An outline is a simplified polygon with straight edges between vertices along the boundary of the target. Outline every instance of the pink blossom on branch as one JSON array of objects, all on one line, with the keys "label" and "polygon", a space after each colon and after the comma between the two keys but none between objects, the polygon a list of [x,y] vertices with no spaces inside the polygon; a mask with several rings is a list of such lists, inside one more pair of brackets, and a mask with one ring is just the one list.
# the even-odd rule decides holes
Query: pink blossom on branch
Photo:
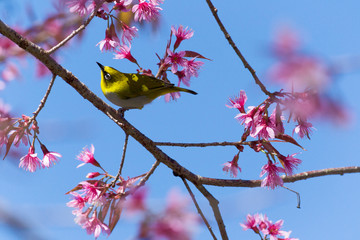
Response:
[{"label": "pink blossom on branch", "polygon": [[178,47],[182,41],[191,38],[193,36],[194,32],[192,29],[187,29],[187,26],[184,30],[184,28],[181,24],[176,30],[174,26],[171,27],[171,31],[176,37],[176,41],[174,45],[174,50],[178,48]]},{"label": "pink blossom on branch", "polygon": [[296,153],[294,154],[286,156],[288,157],[283,156],[279,156],[279,158],[281,161],[284,168],[285,173],[288,175],[292,175],[293,173],[294,168],[298,168],[296,167],[301,164],[302,161],[300,159],[293,157],[298,154]]},{"label": "pink blossom on branch", "polygon": [[310,122],[299,120],[298,125],[294,128],[293,133],[294,135],[294,133],[298,134],[300,138],[304,138],[306,135],[310,140],[310,133],[312,132],[313,126]]},{"label": "pink blossom on branch", "polygon": [[237,96],[230,98],[229,97],[228,105],[225,105],[229,108],[237,108],[241,113],[245,113],[245,104],[247,100],[247,96],[245,92],[246,91],[241,90],[238,96]]},{"label": "pink blossom on branch", "polygon": [[161,1],[155,1],[153,0],[149,1],[143,0],[139,0],[139,4],[135,4],[132,9],[132,11],[134,14],[134,20],[137,21],[141,22],[142,20],[149,21],[149,22],[156,19],[159,15],[159,11],[163,9],[158,6]]},{"label": "pink blossom on branch", "polygon": [[37,153],[35,153],[35,150],[33,146],[31,146],[27,155],[23,156],[20,160],[19,167],[25,169],[26,171],[35,172],[37,168],[42,168],[43,166],[41,160],[37,157]]},{"label": "pink blossom on branch", "polygon": [[116,33],[114,24],[111,24],[109,28],[106,29],[105,35],[105,39],[99,42],[96,46],[99,45],[101,51],[111,51],[115,50],[117,46],[120,46],[120,41]]},{"label": "pink blossom on branch", "polygon": [[66,4],[69,8],[70,12],[77,13],[81,16],[83,16],[87,14],[88,13],[88,9],[87,4],[89,0],[66,0]]},{"label": "pink blossom on branch", "polygon": [[101,233],[109,235],[110,234],[110,230],[108,226],[98,219],[97,216],[96,209],[93,213],[92,217],[88,220],[88,224],[85,227],[88,234],[93,234],[96,240],[100,235]]},{"label": "pink blossom on branch", "polygon": [[195,61],[196,58],[192,58],[191,60],[187,60],[183,66],[186,74],[187,75],[190,77],[194,76],[197,77],[199,76],[198,72],[200,68],[204,63],[200,61]]},{"label": "pink blossom on branch", "polygon": [[122,43],[125,44],[127,43],[130,44],[133,38],[137,35],[138,29],[134,26],[130,27],[124,23],[123,22],[121,26],[122,28],[122,35],[121,40],[122,38]]},{"label": "pink blossom on branch", "polygon": [[282,227],[284,221],[283,220],[279,220],[275,223],[273,223],[268,219],[266,215],[264,215],[256,213],[257,214],[252,215],[248,214],[247,219],[243,224],[241,222],[240,224],[243,228],[244,231],[249,229],[253,229],[254,233],[261,235],[261,239],[278,240],[297,240],[299,239],[291,238],[290,239],[290,235],[291,231],[288,232],[280,230]]},{"label": "pink blossom on branch", "polygon": [[115,50],[116,53],[114,59],[127,59],[132,62],[135,63],[137,63],[137,61],[132,55],[130,51],[131,45],[127,46],[128,45],[124,45],[120,46],[120,51]]},{"label": "pink blossom on branch", "polygon": [[173,190],[169,194],[167,198],[167,204],[165,208],[163,213],[158,216],[156,220],[152,222],[151,231],[155,236],[155,239],[162,239],[183,240],[187,240],[191,239],[191,234],[199,222],[199,218],[198,215],[188,210],[187,207],[189,203],[189,199],[184,197],[177,191]]},{"label": "pink blossom on branch", "polygon": [[[67,203],[66,205],[69,207],[72,207],[77,209],[73,211],[82,211],[82,210],[85,206],[85,205],[89,199],[85,197],[85,198],[80,195],[80,194],[76,192],[72,192],[70,193],[72,196],[72,200]],[[78,212],[72,212],[76,214]]]},{"label": "pink blossom on branch", "polygon": [[56,152],[52,152],[48,151],[48,150],[45,145],[42,144],[40,145],[44,155],[42,162],[44,167],[48,167],[48,169],[51,165],[55,165],[56,162],[58,162],[58,158],[62,157],[62,155]]},{"label": "pink blossom on branch", "polygon": [[281,167],[277,167],[276,164],[273,164],[272,161],[268,161],[268,164],[264,165],[260,174],[260,177],[264,176],[266,174],[267,176],[262,180],[261,187],[265,187],[266,186],[272,189],[276,189],[274,188],[278,186],[283,186],[283,181],[281,177],[279,175],[280,172],[284,172],[285,170]]},{"label": "pink blossom on branch", "polygon": [[241,169],[238,165],[239,153],[235,155],[232,161],[227,162],[224,164],[223,171],[228,172],[230,172],[230,176],[236,178],[239,170],[241,173]]},{"label": "pink blossom on branch", "polygon": [[184,58],[185,54],[185,52],[183,51],[177,52],[173,52],[169,49],[167,49],[167,54],[169,55],[165,58],[164,63],[165,64],[167,64],[171,65],[171,70],[174,74],[175,73],[178,71],[178,66],[180,66],[184,67],[186,63],[187,60]]},{"label": "pink blossom on branch", "polygon": [[97,167],[100,167],[100,164],[95,160],[94,155],[94,151],[95,149],[93,145],[92,144],[89,150],[86,146],[83,150],[77,157],[77,159],[83,162],[77,166],[77,168],[82,166],[88,163],[89,163]]}]

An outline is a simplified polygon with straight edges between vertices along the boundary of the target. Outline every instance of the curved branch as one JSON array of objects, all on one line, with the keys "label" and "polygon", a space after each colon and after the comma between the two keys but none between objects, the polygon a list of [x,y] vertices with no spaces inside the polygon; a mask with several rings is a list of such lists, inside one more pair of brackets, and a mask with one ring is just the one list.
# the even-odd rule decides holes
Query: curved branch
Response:
[{"label": "curved branch", "polygon": [[75,30],[63,40],[55,46],[51,48],[52,49],[46,51],[47,54],[51,54],[64,45],[75,36],[80,32],[86,28],[86,27],[96,15],[98,10],[102,5],[103,0],[100,5],[100,3],[97,4],[97,5],[90,16],[89,17],[79,28]]},{"label": "curved branch", "polygon": [[216,21],[224,35],[227,40],[238,56],[241,60],[245,68],[248,69],[254,79],[256,84],[259,85],[260,89],[267,95],[270,97],[273,95],[267,90],[265,86],[260,80],[257,75],[255,71],[247,61],[235,44],[230,35],[221,21],[217,13],[217,10],[212,3],[211,0],[206,0],[207,3]]}]

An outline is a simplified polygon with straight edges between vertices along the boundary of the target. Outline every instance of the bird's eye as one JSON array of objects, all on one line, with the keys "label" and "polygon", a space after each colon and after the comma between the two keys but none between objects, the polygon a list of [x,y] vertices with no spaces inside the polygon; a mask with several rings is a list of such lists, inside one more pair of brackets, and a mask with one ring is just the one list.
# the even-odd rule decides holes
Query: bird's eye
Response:
[{"label": "bird's eye", "polygon": [[110,80],[111,79],[111,75],[109,73],[105,72],[104,75],[105,80]]}]

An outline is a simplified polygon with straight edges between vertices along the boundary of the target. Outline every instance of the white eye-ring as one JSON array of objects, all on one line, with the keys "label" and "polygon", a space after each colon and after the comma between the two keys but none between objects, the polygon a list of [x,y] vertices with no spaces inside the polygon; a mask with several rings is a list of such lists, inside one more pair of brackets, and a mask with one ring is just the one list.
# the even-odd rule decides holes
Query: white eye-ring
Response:
[{"label": "white eye-ring", "polygon": [[110,80],[111,79],[111,75],[109,73],[105,72],[104,75],[105,80]]}]

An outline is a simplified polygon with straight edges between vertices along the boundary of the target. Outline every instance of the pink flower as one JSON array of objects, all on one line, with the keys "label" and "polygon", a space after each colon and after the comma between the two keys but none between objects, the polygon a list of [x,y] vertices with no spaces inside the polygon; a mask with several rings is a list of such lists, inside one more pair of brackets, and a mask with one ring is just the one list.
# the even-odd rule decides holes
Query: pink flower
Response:
[{"label": "pink flower", "polygon": [[286,156],[288,157],[281,156],[279,157],[283,164],[285,172],[288,175],[292,175],[293,173],[294,168],[296,168],[302,161],[299,159],[293,157],[298,154],[296,153],[294,154]]},{"label": "pink flower", "polygon": [[86,5],[88,1],[89,0],[67,0],[66,3],[69,8],[70,12],[77,13],[81,16],[83,16],[87,14],[88,12],[87,6]]},{"label": "pink flower", "polygon": [[178,47],[183,40],[188,39],[192,37],[194,33],[195,32],[191,29],[188,30],[186,26],[185,30],[181,24],[178,29],[174,29],[176,28],[173,26],[171,28],[172,33],[177,37],[176,41],[174,45],[174,50]]},{"label": "pink flower", "polygon": [[141,22],[143,20],[149,21],[149,22],[155,19],[159,16],[159,11],[162,10],[159,6],[158,8],[158,6],[160,2],[156,1],[152,1],[148,2],[145,0],[139,0],[139,4],[135,4],[132,9],[132,11],[135,15],[134,16],[134,20],[137,21]]},{"label": "pink flower", "polygon": [[278,235],[282,235],[282,231],[280,231],[280,227],[281,228],[283,224],[283,220],[278,220],[277,222],[273,224],[270,220],[267,228],[262,230],[262,231],[265,235],[269,235],[270,236],[270,240],[278,240]]},{"label": "pink flower", "polygon": [[108,226],[98,219],[96,215],[97,215],[95,210],[92,216],[88,221],[88,223],[85,227],[88,234],[94,234],[95,239],[97,239],[100,235],[101,233],[109,235],[110,234],[110,230]]},{"label": "pink flower", "polygon": [[94,155],[94,150],[95,150],[93,145],[91,145],[90,149],[86,148],[84,148],[82,152],[77,156],[77,159],[83,162],[77,166],[77,168],[82,166],[88,163],[92,164],[97,167],[100,167],[100,164],[95,160]]},{"label": "pink flower", "polygon": [[273,50],[276,55],[280,57],[288,57],[296,52],[300,46],[300,42],[298,34],[292,29],[288,28],[283,28],[279,30],[275,37],[275,40],[273,44]]},{"label": "pink flower", "polygon": [[88,216],[91,211],[91,208],[89,208],[84,212],[77,210],[75,210],[72,212],[75,216],[75,220],[74,218],[75,223],[81,226],[84,228],[88,227],[90,225],[89,218]]},{"label": "pink flower", "polygon": [[115,50],[117,46],[120,46],[120,41],[116,33],[114,24],[111,24],[109,28],[106,29],[105,39],[99,42],[96,46],[99,45],[101,51],[111,51]]},{"label": "pink flower", "polygon": [[310,133],[312,132],[313,126],[310,122],[299,120],[298,122],[299,124],[294,128],[293,133],[294,135],[294,133],[298,134],[300,138],[302,138],[306,136],[310,139]]},{"label": "pink flower", "polygon": [[81,185],[83,193],[85,196],[85,197],[89,203],[97,203],[97,202],[100,198],[101,191],[97,185],[97,181],[95,184],[93,184],[87,181],[84,181],[79,183],[79,185]]},{"label": "pink flower", "polygon": [[193,59],[186,61],[185,62],[184,67],[186,74],[190,77],[194,76],[197,77],[198,77],[198,72],[200,68],[204,63],[200,61],[195,61],[196,58],[193,58]]},{"label": "pink flower", "polygon": [[41,168],[42,167],[42,163],[40,159],[37,157],[37,153],[34,152],[34,148],[35,147],[31,146],[27,155],[23,156],[20,160],[19,166],[20,168],[24,168],[26,171],[35,172],[37,168]]},{"label": "pink flower", "polygon": [[137,63],[137,61],[132,55],[130,51],[131,46],[129,45],[130,46],[125,45],[121,45],[123,46],[120,46],[120,51],[115,50],[116,54],[117,53],[114,58],[115,59],[127,59],[132,62],[135,63]]},{"label": "pink flower", "polygon": [[178,76],[178,85],[179,87],[181,82],[185,85],[189,87],[190,85],[190,77],[187,73],[186,75],[185,69],[184,69],[180,71],[178,71],[174,74]]},{"label": "pink flower", "polygon": [[10,114],[11,107],[10,105],[5,103],[1,98],[0,100],[0,123],[2,120],[6,120],[11,117]]},{"label": "pink flower", "polygon": [[139,211],[144,211],[146,208],[145,202],[146,198],[146,190],[145,188],[142,188],[138,189],[130,195],[130,198],[127,198],[125,202],[125,206],[127,210],[130,214]]},{"label": "pink flower", "polygon": [[113,8],[120,12],[127,12],[131,9],[127,9],[127,8],[132,2],[132,0],[117,0],[113,2],[115,3],[115,4]]},{"label": "pink flower", "polygon": [[240,113],[236,116],[235,117],[240,123],[241,124],[247,129],[251,129],[254,125],[254,117],[257,112],[259,109],[257,107],[251,106],[247,108],[250,109],[245,113]]},{"label": "pink flower", "polygon": [[280,167],[278,167],[270,161],[268,161],[268,164],[264,165],[262,168],[262,172],[260,173],[260,177],[261,177],[266,174],[268,175],[263,179],[263,180],[261,184],[262,187],[266,186],[272,188],[270,189],[274,189],[277,186],[281,186],[283,185],[283,181],[281,177],[279,175],[280,172],[284,172],[284,169]]},{"label": "pink flower", "polygon": [[167,53],[168,55],[165,59],[164,63],[167,64],[171,65],[171,70],[174,74],[175,73],[178,71],[178,65],[182,66],[183,68],[185,65],[187,60],[184,58],[183,57],[185,56],[185,52],[183,51],[181,51],[177,53],[173,52],[169,49],[167,49]]},{"label": "pink flower", "polygon": [[238,169],[241,173],[241,169],[238,165],[239,153],[235,155],[232,161],[230,161],[224,164],[223,171],[229,172],[230,170],[230,176],[236,178],[238,173]]},{"label": "pink flower", "polygon": [[[88,199],[87,198],[83,198],[81,195],[76,192],[72,192],[70,193],[72,196],[72,200],[67,203],[66,205],[69,207],[78,208],[74,211],[82,211],[82,210],[85,206],[86,203]],[[78,212],[72,212],[76,214]]]},{"label": "pink flower", "polygon": [[259,233],[259,230],[257,226],[259,224],[260,220],[260,215],[258,214],[256,214],[253,216],[249,214],[248,213],[246,222],[244,224],[240,223],[240,224],[243,228],[243,230],[245,230],[252,229],[255,233]]},{"label": "pink flower", "polygon": [[173,190],[169,193],[167,201],[167,205],[162,215],[153,223],[152,230],[155,235],[155,239],[161,239],[184,240],[191,239],[190,235],[194,229],[195,226],[199,223],[199,219],[197,214],[188,211],[187,207],[189,203],[189,199],[185,198],[176,191]]},{"label": "pink flower", "polygon": [[255,127],[253,127],[251,133],[250,131],[250,136],[254,137],[255,139],[256,135],[259,139],[263,139],[267,140],[270,138],[275,138],[275,128],[274,124],[271,120],[270,118],[266,118],[264,117],[259,119],[259,121],[254,123]]},{"label": "pink flower", "polygon": [[124,23],[122,23],[122,41],[124,44],[128,43],[130,44],[133,38],[137,35],[138,29],[134,26],[130,27]]},{"label": "pink flower", "polygon": [[98,172],[90,172],[92,173],[88,173],[86,177],[87,178],[95,178],[99,176],[100,175],[102,175]]},{"label": "pink flower", "polygon": [[49,152],[45,145],[42,144],[40,145],[44,155],[42,162],[44,167],[48,167],[48,168],[53,164],[54,164],[58,161],[57,157],[58,158],[62,157],[62,155],[56,152]]},{"label": "pink flower", "polygon": [[284,238],[282,239],[285,240],[300,240],[297,238],[290,238],[290,235],[292,231],[287,231],[289,232],[283,231],[279,231]]},{"label": "pink flower", "polygon": [[0,130],[0,150],[2,146],[7,144],[8,140],[7,136],[6,131]]},{"label": "pink flower", "polygon": [[282,82],[289,83],[289,87],[294,91],[302,91],[309,88],[319,90],[324,88],[331,80],[330,70],[328,68],[323,62],[311,56],[306,56],[298,55],[284,61],[276,64],[270,69],[269,74],[270,79],[277,82]]},{"label": "pink flower", "polygon": [[1,73],[1,78],[6,81],[9,82],[20,76],[20,74],[18,68],[15,64],[10,62],[6,64],[4,69]]},{"label": "pink flower", "polygon": [[164,97],[166,102],[168,102],[172,100],[178,100],[176,99],[180,98],[181,95],[180,92],[173,92],[171,93],[165,94]]},{"label": "pink flower", "polygon": [[225,105],[229,108],[237,108],[241,113],[245,113],[245,104],[247,100],[247,96],[245,92],[246,91],[241,90],[238,96],[232,97],[234,98],[229,98],[229,105]]}]

